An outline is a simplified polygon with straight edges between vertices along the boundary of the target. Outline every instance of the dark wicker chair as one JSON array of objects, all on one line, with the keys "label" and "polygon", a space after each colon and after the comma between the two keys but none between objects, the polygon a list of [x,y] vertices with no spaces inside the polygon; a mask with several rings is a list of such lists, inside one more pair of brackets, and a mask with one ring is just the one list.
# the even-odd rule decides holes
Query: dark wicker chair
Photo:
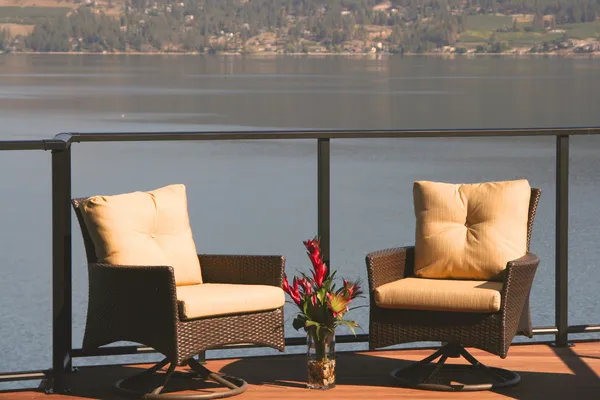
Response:
[{"label": "dark wicker chair", "polygon": [[[433,390],[455,391],[460,390],[484,390],[515,385],[521,380],[518,374],[498,368],[489,368],[479,363],[464,347],[478,348],[505,358],[514,336],[519,333],[532,338],[532,327],[529,310],[529,294],[539,261],[537,256],[529,252],[530,241],[534,218],[541,193],[539,189],[532,188],[530,200],[527,228],[527,254],[521,258],[508,263],[504,275],[500,311],[492,313],[451,312],[380,308],[375,303],[375,289],[385,284],[409,277],[414,276],[414,246],[388,249],[370,253],[366,257],[370,298],[370,317],[369,348],[373,349],[411,342],[439,341],[444,345],[432,355],[405,368],[393,370],[392,374],[404,386]],[[440,371],[461,369],[464,377],[477,370],[482,371],[493,378],[493,382],[461,385],[450,384],[441,377]],[[444,365],[447,358],[462,356],[472,365]],[[437,364],[430,363],[440,357]],[[469,373],[464,374],[466,367]]]},{"label": "dark wicker chair", "polygon": [[[132,341],[148,346],[165,355],[165,359],[141,374],[125,380],[132,383],[141,377],[149,377],[170,363],[164,382],[150,393],[145,393],[128,389],[125,381],[119,381],[116,386],[123,391],[135,395],[144,395],[145,399],[168,398],[206,399],[228,397],[242,393],[248,387],[244,380],[211,372],[193,358],[206,350],[233,344],[258,344],[284,351],[283,307],[267,311],[185,320],[180,319],[173,268],[169,266],[145,266],[137,267],[101,264],[97,262],[95,248],[78,207],[85,198],[79,198],[72,201],[83,235],[89,271],[89,301],[83,345],[83,349],[93,349],[118,341]],[[202,279],[206,283],[254,284],[282,287],[285,260],[283,256],[201,255]],[[161,393],[176,367],[188,365],[196,374],[183,374],[204,380],[210,379],[228,388],[226,392],[215,392],[207,394],[193,394]]]}]

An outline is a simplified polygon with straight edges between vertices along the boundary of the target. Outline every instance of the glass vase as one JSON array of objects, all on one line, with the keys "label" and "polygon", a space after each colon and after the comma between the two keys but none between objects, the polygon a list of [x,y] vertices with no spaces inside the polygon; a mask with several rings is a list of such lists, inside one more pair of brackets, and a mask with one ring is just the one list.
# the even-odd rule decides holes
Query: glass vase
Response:
[{"label": "glass vase", "polygon": [[308,373],[307,388],[325,390],[335,387],[335,363],[335,333],[329,333],[318,335],[314,332],[307,333],[307,365]]}]

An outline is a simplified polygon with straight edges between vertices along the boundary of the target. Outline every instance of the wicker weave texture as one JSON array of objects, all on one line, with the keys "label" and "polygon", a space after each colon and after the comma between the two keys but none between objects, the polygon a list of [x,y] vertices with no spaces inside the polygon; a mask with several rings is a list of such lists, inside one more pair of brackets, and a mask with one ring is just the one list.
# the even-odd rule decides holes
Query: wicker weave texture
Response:
[{"label": "wicker weave texture", "polygon": [[[503,301],[501,312],[505,315],[505,319],[504,323],[506,335],[505,342],[508,347],[517,332],[532,337],[532,326],[529,314],[529,296],[531,288],[540,259],[532,253],[528,253],[527,255],[517,260],[508,263],[501,297]],[[524,310],[520,316],[517,312],[517,310]]]},{"label": "wicker weave texture", "polygon": [[[404,343],[420,341],[439,341],[459,344],[478,348],[505,357],[512,340],[518,331],[531,336],[531,323],[529,315],[529,294],[539,259],[535,255],[530,253],[519,259],[508,263],[504,278],[501,309],[496,313],[469,313],[390,309],[378,308],[374,301],[374,292],[377,287],[413,275],[414,267],[414,247],[401,247],[369,253],[366,258],[370,293],[370,313],[369,348],[374,349]],[[527,237],[527,248],[529,248],[535,215],[540,197],[541,190],[533,188],[530,200]]]},{"label": "wicker weave texture", "polygon": [[[120,266],[98,263],[93,243],[78,207],[87,198],[79,198],[71,200],[82,232],[88,262],[89,276],[89,299],[83,348],[89,349],[119,341],[131,341],[149,346],[164,354],[172,362],[183,365],[187,359],[207,349],[219,347],[228,344],[255,344],[267,346],[284,351],[283,308],[254,313],[221,316],[192,320],[179,320],[175,281],[172,266]],[[204,281],[214,283],[259,284],[281,287],[284,275],[285,261],[284,256],[226,255],[199,255]]]},{"label": "wicker weave texture", "polygon": [[284,349],[283,308],[265,312],[186,321],[181,321],[177,324],[178,350],[178,364],[204,350],[221,347],[225,345],[251,343],[271,347],[283,351]]},{"label": "wicker weave texture", "polygon": [[104,264],[90,263],[88,267],[89,275],[89,294],[87,318],[83,342],[83,349],[90,349],[118,341],[134,341],[151,347],[173,359],[177,356],[176,335],[175,337],[177,317],[175,280],[172,268],[167,266],[119,266]]},{"label": "wicker weave texture", "polygon": [[284,273],[285,257],[281,256],[227,255],[213,255],[201,254],[199,257],[202,273],[203,281],[207,283],[253,284],[269,285],[278,287],[282,287]]},{"label": "wicker weave texture", "polygon": [[532,188],[531,193],[529,208],[528,222],[527,231],[527,252],[529,252],[532,233],[533,231],[533,226],[537,209],[541,195],[541,190],[536,188]]}]

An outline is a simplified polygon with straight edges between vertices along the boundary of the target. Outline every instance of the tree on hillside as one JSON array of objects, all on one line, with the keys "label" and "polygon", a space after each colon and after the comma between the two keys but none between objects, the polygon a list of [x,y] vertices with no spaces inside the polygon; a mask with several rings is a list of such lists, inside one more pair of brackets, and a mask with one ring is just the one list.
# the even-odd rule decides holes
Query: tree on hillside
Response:
[{"label": "tree on hillside", "polygon": [[5,51],[9,44],[10,36],[10,32],[6,29],[2,29],[0,32],[0,51]]}]

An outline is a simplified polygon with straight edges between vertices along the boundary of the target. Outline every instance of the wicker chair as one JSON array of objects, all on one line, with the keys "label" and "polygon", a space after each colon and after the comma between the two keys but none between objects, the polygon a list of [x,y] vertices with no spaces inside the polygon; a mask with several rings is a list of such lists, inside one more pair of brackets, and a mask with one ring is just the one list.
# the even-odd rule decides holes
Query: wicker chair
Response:
[{"label": "wicker chair", "polygon": [[[234,344],[258,344],[284,351],[283,307],[259,312],[252,312],[193,319],[185,319],[178,304],[177,291],[173,268],[169,266],[124,266],[99,263],[93,242],[79,207],[86,198],[77,198],[72,201],[83,235],[89,271],[89,301],[83,345],[83,349],[92,349],[118,341],[131,341],[146,345],[165,355],[164,360],[140,374],[117,383],[117,388],[128,394],[142,396],[147,399],[168,398],[206,399],[227,397],[243,393],[247,387],[245,380],[211,372],[193,357],[206,350]],[[232,284],[282,286],[285,260],[283,256],[204,255],[199,254],[203,283],[223,283]],[[224,386],[229,390],[202,394],[161,393],[173,374],[203,380],[209,379]],[[149,393],[145,389],[138,391],[127,387],[136,382],[142,382],[142,378],[158,377],[157,372],[170,363],[163,383]],[[174,371],[176,367],[188,365],[195,372],[185,374]]]},{"label": "wicker chair", "polygon": [[[531,192],[527,224],[527,254],[520,258],[507,263],[502,282],[500,311],[492,313],[457,312],[382,308],[377,306],[375,300],[375,290],[383,285],[414,276],[415,246],[387,249],[370,253],[366,257],[370,295],[370,319],[369,348],[373,349],[411,342],[439,341],[444,345],[439,350],[430,356],[407,367],[394,370],[392,374],[402,386],[432,390],[452,391],[465,390],[484,390],[515,385],[521,380],[518,374],[502,369],[485,367],[465,350],[464,346],[478,348],[505,358],[512,340],[517,333],[532,337],[532,328],[529,310],[529,294],[539,260],[537,256],[529,252],[529,247],[533,223],[541,191],[532,187]],[[444,371],[454,373],[456,370],[471,383],[475,370],[484,372],[492,382],[468,384],[453,384],[441,377]],[[444,365],[448,357],[463,357],[472,365]],[[433,364],[438,357],[439,361]]]}]

